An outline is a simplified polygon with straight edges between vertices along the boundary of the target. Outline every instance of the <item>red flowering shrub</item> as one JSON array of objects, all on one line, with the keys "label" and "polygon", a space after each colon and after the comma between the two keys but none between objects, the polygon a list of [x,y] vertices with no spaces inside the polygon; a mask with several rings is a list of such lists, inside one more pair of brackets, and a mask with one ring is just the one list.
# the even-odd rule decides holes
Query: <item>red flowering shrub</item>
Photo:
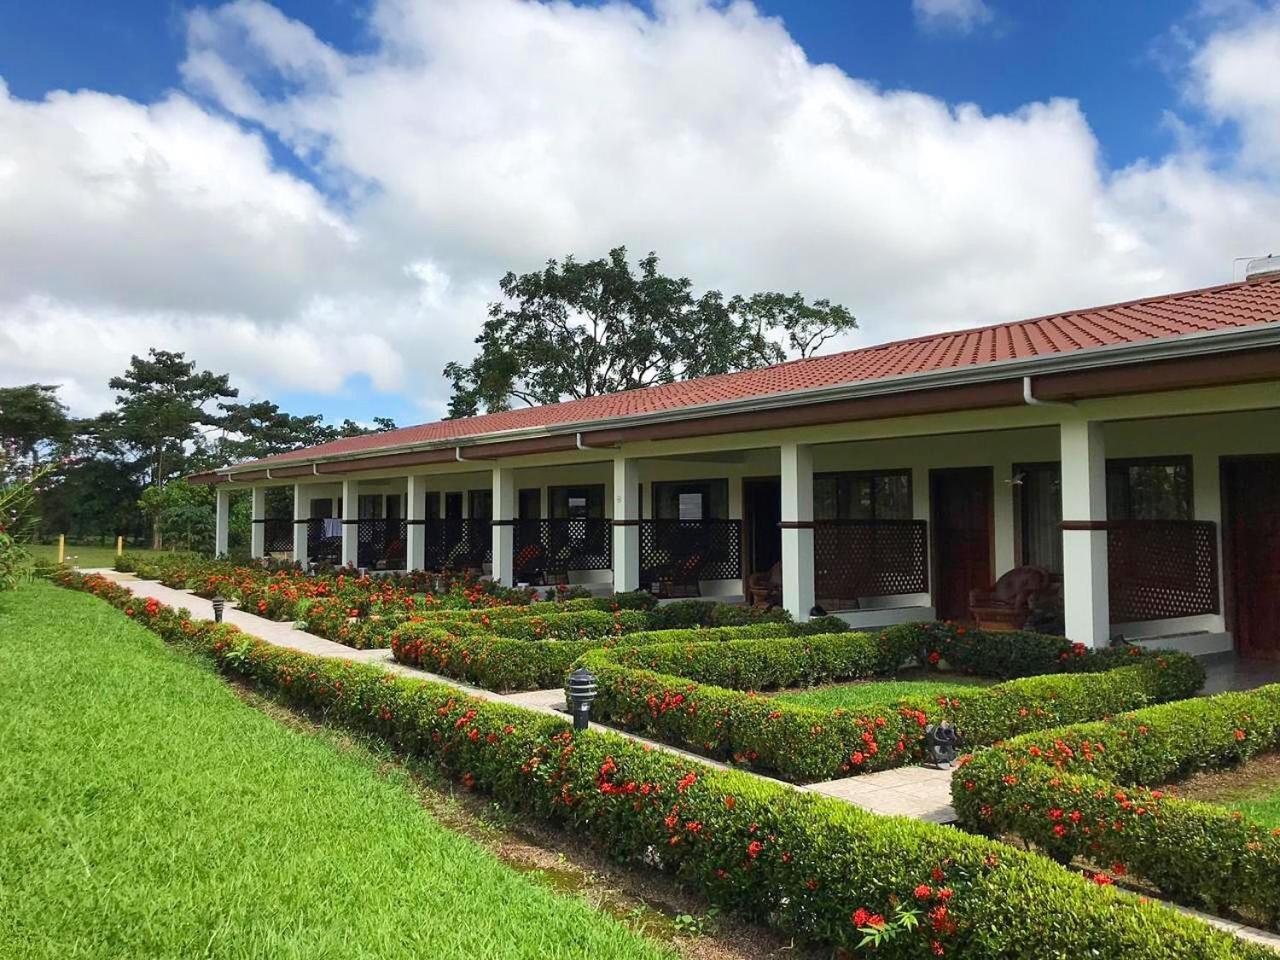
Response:
[{"label": "red flowering shrub", "polygon": [[1159,888],[1164,895],[1216,911],[1237,910],[1257,924],[1280,924],[1280,835],[1219,806],[1181,800],[1163,786],[1200,769],[1216,769],[1280,747],[1280,684],[1245,693],[1231,693],[1146,708],[1098,722],[1061,727],[1012,739],[998,748],[978,753],[953,782],[953,800],[964,824],[986,831],[1017,834],[1061,861],[1077,856],[1108,867],[1113,875],[1132,874]]},{"label": "red flowering shrub", "polygon": [[918,650],[916,629],[891,628],[876,635],[856,632],[803,638],[656,645],[592,650],[578,661],[595,673],[600,693],[592,708],[594,718],[681,747],[804,783],[910,764],[922,757],[925,726],[946,719],[961,728],[969,744],[986,744],[1025,732],[1103,716],[1164,699],[1191,696],[1203,682],[1203,670],[1193,657],[1177,653],[1153,655],[1136,648],[1119,659],[1106,654],[1110,670],[1022,678],[983,688],[959,687],[953,697],[892,699],[858,713],[821,709],[755,695],[755,690],[891,675]]},{"label": "red flowering shrub", "polygon": [[[229,626],[190,620],[183,612],[160,607],[153,615],[141,610],[137,619],[167,639],[213,659],[221,670],[251,680],[293,707],[311,711],[328,722],[382,737],[396,750],[430,759],[470,789],[485,791],[512,810],[556,822],[598,843],[611,857],[663,869],[724,908],[742,911],[799,938],[853,951],[873,930],[881,957],[1123,957],[1127,960],[1263,960],[1269,953],[1165,908],[1068,873],[1047,860],[959,831],[904,819],[880,817],[834,799],[795,790],[738,772],[721,771],[605,733],[574,733],[563,719],[467,697],[452,687],[389,674],[373,666],[312,656],[268,645]],[[98,593],[119,607],[133,602],[128,592],[66,571],[58,582]]]}]

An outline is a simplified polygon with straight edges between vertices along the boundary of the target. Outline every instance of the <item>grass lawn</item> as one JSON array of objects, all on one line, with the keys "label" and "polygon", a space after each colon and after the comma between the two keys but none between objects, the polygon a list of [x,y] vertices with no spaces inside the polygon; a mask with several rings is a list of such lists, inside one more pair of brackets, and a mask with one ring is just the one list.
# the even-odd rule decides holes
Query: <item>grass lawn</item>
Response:
[{"label": "grass lawn", "polygon": [[381,770],[373,753],[335,749],[321,740],[289,729],[246,704],[204,664],[165,647],[158,638],[92,597],[39,582],[0,599],[0,957],[47,958],[409,958],[660,958],[670,954],[612,918],[516,873],[474,842],[444,828],[416,802],[401,772]]},{"label": "grass lawn", "polygon": [[995,681],[984,678],[956,675],[945,675],[941,680],[936,673],[929,679],[912,679],[909,673],[900,678],[891,680],[859,681],[784,692],[777,695],[777,699],[823,709],[842,708],[853,711],[867,709],[877,704],[891,703],[902,697],[913,696],[927,696],[934,697],[955,692],[958,688],[989,685]]},{"label": "grass lawn", "polygon": [[1202,773],[1181,784],[1172,785],[1172,789],[1181,797],[1221,805],[1240,812],[1248,818],[1280,830],[1280,752],[1256,757],[1237,768]]},{"label": "grass lawn", "polygon": [[[115,545],[77,545],[67,544],[65,551],[68,562],[80,568],[111,568],[116,560]],[[50,562],[57,562],[57,542],[50,544],[29,544],[24,547],[36,558]],[[148,553],[152,551],[128,546],[128,551],[132,553]]]}]

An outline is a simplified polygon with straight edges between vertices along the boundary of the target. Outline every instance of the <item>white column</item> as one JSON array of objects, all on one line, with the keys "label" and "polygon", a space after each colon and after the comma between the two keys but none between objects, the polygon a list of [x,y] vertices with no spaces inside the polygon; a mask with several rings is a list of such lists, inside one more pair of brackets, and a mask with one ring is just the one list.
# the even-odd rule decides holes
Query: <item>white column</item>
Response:
[{"label": "white column", "polygon": [[492,471],[492,498],[493,502],[492,533],[492,575],[494,580],[506,586],[514,586],[514,525],[516,502],[516,494],[514,470],[509,467],[494,467]]},{"label": "white column", "polygon": [[613,462],[612,561],[614,588],[617,593],[639,589],[639,576],[640,502],[638,461],[618,455]]},{"label": "white column", "polygon": [[262,558],[265,554],[265,525],[266,503],[266,487],[254,486],[252,490],[251,525],[251,539],[250,554],[252,558]]},{"label": "white column", "polygon": [[230,488],[223,486],[218,486],[215,492],[215,556],[224,557],[228,554],[229,527]]},{"label": "white column", "polygon": [[783,604],[797,622],[806,621],[815,602],[814,569],[813,490],[812,450],[808,444],[784,443],[781,447],[781,491]]},{"label": "white column", "polygon": [[344,566],[358,564],[358,546],[359,528],[356,521],[359,515],[359,480],[345,477],[342,481],[342,527],[341,560]]},{"label": "white column", "polygon": [[1110,636],[1106,515],[1105,443],[1101,423],[1078,419],[1063,421],[1060,427],[1062,480],[1064,593],[1065,623],[1068,639],[1092,647],[1106,646]]},{"label": "white column", "polygon": [[409,475],[407,479],[406,510],[406,569],[411,570],[420,570],[425,568],[425,540],[426,528],[423,522],[426,517],[426,477],[419,475]]},{"label": "white column", "polygon": [[293,523],[293,558],[296,563],[304,567],[309,562],[308,547],[308,525],[305,521],[310,518],[310,510],[309,489],[306,485],[299,483],[294,486]]}]

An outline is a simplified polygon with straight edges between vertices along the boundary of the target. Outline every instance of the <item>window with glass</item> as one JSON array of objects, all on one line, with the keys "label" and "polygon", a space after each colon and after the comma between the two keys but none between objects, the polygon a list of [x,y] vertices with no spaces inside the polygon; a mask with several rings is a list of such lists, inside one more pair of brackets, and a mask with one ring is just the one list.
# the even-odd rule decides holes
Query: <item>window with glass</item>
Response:
[{"label": "window with glass", "polygon": [[1018,526],[1019,564],[1040,567],[1054,573],[1062,573],[1062,537],[1060,524],[1062,519],[1061,470],[1059,462],[1014,464],[1012,476],[1014,507]]},{"label": "window with glass", "polygon": [[470,519],[485,520],[492,520],[492,489],[476,489],[468,491],[469,503],[469,515]]},{"label": "window with glass", "polygon": [[452,491],[444,493],[445,515],[445,519],[458,519],[462,518],[463,495],[460,491]]},{"label": "window with glass", "polygon": [[1168,457],[1135,459],[1109,460],[1106,465],[1108,518],[1115,520],[1193,520],[1192,470],[1190,457]]},{"label": "window with glass", "polygon": [[379,494],[363,494],[358,497],[357,507],[359,519],[382,519],[383,496]]},{"label": "window with glass", "polygon": [[541,518],[542,504],[542,493],[541,488],[523,488],[518,491],[517,507],[518,511],[518,518],[522,520],[535,520]]},{"label": "window with glass", "polygon": [[599,484],[576,486],[554,486],[548,488],[548,502],[550,517],[554,519],[603,518],[605,514],[605,485]]},{"label": "window with glass", "polygon": [[814,476],[814,520],[839,520],[912,519],[912,491],[910,470],[897,471],[821,473]]},{"label": "window with glass", "polygon": [[728,518],[728,479],[711,479],[691,481],[669,481],[653,483],[653,511],[655,519],[681,520],[692,521]]}]

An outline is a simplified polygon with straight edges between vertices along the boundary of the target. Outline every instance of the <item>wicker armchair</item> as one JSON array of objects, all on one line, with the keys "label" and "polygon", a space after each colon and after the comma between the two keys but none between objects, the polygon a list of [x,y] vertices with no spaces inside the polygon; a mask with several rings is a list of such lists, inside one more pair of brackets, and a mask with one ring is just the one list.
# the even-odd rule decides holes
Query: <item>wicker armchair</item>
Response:
[{"label": "wicker armchair", "polygon": [[777,562],[767,572],[750,574],[748,578],[748,598],[753,606],[768,609],[782,604],[782,578],[781,563]]},{"label": "wicker armchair", "polygon": [[1050,574],[1042,568],[1033,566],[1023,566],[1012,569],[1000,577],[992,587],[986,590],[971,590],[969,598],[970,615],[981,629],[997,631],[1022,629],[1032,611],[1032,604],[1036,597],[1050,587]]}]

